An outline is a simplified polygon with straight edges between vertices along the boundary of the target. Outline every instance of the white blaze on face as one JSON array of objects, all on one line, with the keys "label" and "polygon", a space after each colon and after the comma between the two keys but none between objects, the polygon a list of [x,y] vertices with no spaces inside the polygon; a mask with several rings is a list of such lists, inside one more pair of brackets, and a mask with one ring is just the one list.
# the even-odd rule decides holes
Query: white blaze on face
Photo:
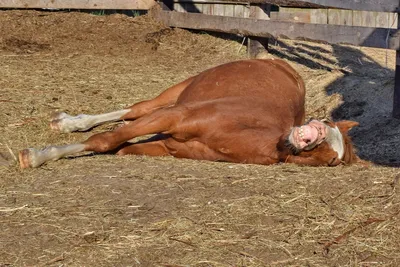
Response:
[{"label": "white blaze on face", "polygon": [[326,142],[329,143],[332,148],[335,152],[337,152],[339,159],[342,159],[344,155],[345,150],[344,145],[343,137],[341,132],[340,131],[337,126],[333,128],[332,127],[328,127],[328,133],[326,137]]}]

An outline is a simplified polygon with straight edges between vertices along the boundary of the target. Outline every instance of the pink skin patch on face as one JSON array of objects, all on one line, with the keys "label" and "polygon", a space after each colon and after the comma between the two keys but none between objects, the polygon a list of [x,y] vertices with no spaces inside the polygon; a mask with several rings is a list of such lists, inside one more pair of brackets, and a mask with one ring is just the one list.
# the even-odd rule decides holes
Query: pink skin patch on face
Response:
[{"label": "pink skin patch on face", "polygon": [[311,120],[308,124],[298,127],[293,128],[289,138],[290,143],[296,148],[300,150],[309,150],[313,148],[317,145],[321,143],[325,140],[327,132],[327,126],[322,122],[315,120]]}]

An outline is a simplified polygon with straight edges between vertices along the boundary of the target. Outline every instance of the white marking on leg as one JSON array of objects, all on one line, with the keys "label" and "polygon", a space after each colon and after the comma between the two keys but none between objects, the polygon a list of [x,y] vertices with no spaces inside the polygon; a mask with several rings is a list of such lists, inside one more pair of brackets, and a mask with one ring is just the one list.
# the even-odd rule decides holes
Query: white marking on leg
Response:
[{"label": "white marking on leg", "polygon": [[130,109],[125,109],[123,110],[115,111],[113,112],[95,115],[90,115],[82,114],[75,116],[71,116],[64,113],[61,114],[59,119],[53,120],[51,124],[51,128],[59,130],[59,131],[67,133],[77,131],[85,131],[89,129],[104,123],[108,122],[112,122],[121,120],[121,117],[130,112]]},{"label": "white marking on leg", "polygon": [[63,157],[77,153],[85,151],[85,145],[83,144],[70,144],[72,145],[58,146],[50,146],[45,148],[41,150],[29,148],[29,158],[30,166],[33,167],[37,167],[48,161],[53,160],[57,160]]}]

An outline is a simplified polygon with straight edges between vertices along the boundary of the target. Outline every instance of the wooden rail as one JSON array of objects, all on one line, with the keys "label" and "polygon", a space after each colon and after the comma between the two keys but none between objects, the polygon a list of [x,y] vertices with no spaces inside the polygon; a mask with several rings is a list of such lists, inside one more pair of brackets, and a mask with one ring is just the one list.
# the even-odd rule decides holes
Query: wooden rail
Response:
[{"label": "wooden rail", "polygon": [[[344,9],[355,10],[369,11],[388,12],[397,12],[399,7],[399,0],[297,0],[292,2],[314,4],[320,6],[338,8]],[[277,1],[271,0],[264,0],[267,2],[274,2],[278,3],[282,1],[276,0]]]},{"label": "wooden rail", "polygon": [[[206,15],[197,13],[188,13],[174,12],[159,10],[155,10],[151,12],[154,17],[169,26],[183,28],[224,32],[249,36],[284,38],[320,41],[339,44],[348,44],[371,47],[392,49],[396,50],[400,49],[400,30],[394,29],[363,27],[340,25],[318,24],[295,23],[282,21],[242,18],[219,16]],[[385,40],[388,35],[388,41]]]},{"label": "wooden rail", "polygon": [[[325,8],[311,8],[289,7],[279,7],[269,11],[269,19],[274,20],[306,23],[323,24],[328,24],[384,28],[397,28],[397,14],[388,12],[363,11]],[[215,0],[173,0],[173,10],[179,12],[200,13],[208,15],[228,16],[235,17],[249,18],[251,13],[250,9],[257,6],[242,2],[238,2]]]},{"label": "wooden rail", "polygon": [[[152,11],[154,16],[159,20],[170,26],[175,27],[233,33],[246,36],[269,37],[283,37],[293,39],[305,39],[340,44],[340,43],[396,50],[396,60],[395,81],[393,103],[393,116],[400,119],[400,22],[398,18],[400,2],[399,0],[246,0],[251,5],[274,4],[279,6],[323,8],[327,10],[327,14],[317,21],[311,17],[311,13],[304,13],[282,14],[270,12],[268,20],[250,18],[252,17],[243,5],[243,0],[228,0],[242,6],[238,10],[239,17],[234,17],[237,9],[227,16],[225,7],[216,9],[207,7],[205,12],[203,7],[195,4],[194,0],[186,10],[184,6],[182,12],[176,12],[157,10]],[[164,3],[169,1],[168,7],[173,10],[179,0],[163,0]],[[216,10],[219,14],[224,9],[224,16],[208,15],[200,13],[212,13]],[[393,12],[397,13],[376,14],[376,12]],[[190,7],[194,13],[186,13]],[[338,8],[330,12],[330,8]],[[227,5],[222,2],[217,5]],[[366,11],[373,11],[367,15]]]},{"label": "wooden rail", "polygon": [[327,8],[333,8],[353,10],[371,11],[384,12],[398,12],[399,2],[398,0],[245,0],[247,1],[239,0],[221,0],[221,2],[245,2],[251,4],[271,4],[279,6],[303,7],[314,8],[322,7]]}]

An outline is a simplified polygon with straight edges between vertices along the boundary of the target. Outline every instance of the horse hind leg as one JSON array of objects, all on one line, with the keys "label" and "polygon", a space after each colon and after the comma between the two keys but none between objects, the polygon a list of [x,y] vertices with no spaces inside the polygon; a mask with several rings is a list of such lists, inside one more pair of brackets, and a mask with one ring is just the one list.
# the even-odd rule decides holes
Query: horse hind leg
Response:
[{"label": "horse hind leg", "polygon": [[76,116],[71,116],[65,113],[56,113],[52,115],[50,123],[50,128],[54,130],[62,132],[67,133],[78,131],[86,131],[94,127],[105,123],[110,122],[120,121],[124,115],[130,112],[130,109],[125,109],[117,111],[102,114],[94,115],[81,114]]},{"label": "horse hind leg", "polygon": [[174,105],[182,91],[192,82],[193,78],[190,78],[182,82],[169,88],[153,99],[140,102],[133,105],[127,108],[117,111],[102,114],[94,115],[81,114],[76,116],[71,116],[65,113],[56,113],[51,117],[50,124],[51,129],[62,132],[67,133],[78,131],[86,131],[94,127],[108,122],[112,122],[124,120],[134,120],[149,114],[158,109]]},{"label": "horse hind leg", "polygon": [[130,144],[128,143],[122,146],[116,153],[116,155],[122,156],[131,154],[136,155],[156,156],[169,156],[170,154],[168,148],[167,148],[162,140],[147,142],[139,143],[141,142],[137,143]]},{"label": "horse hind leg", "polygon": [[[146,116],[140,118],[122,126],[112,131],[95,134],[82,143],[62,146],[52,146],[42,149],[36,149],[30,148],[22,150],[19,154],[20,168],[37,167],[46,162],[52,160],[56,160],[63,157],[84,151],[102,153],[113,151],[133,138],[140,136],[165,132],[175,128],[176,124],[177,123],[183,120],[184,114],[181,108],[177,107],[160,109]],[[124,151],[126,152],[130,151],[128,148]],[[118,154],[123,154],[124,150],[123,150]]]},{"label": "horse hind leg", "polygon": [[[31,148],[25,149],[19,152],[19,162],[21,168],[34,168],[38,167],[44,163],[48,161],[54,161],[66,156],[67,156],[82,152],[87,151],[85,144],[69,144],[71,145],[57,146],[50,146],[43,149],[37,149]],[[138,155],[157,156],[166,156],[170,155],[168,150],[161,139],[157,141],[148,142],[142,143],[126,143],[121,146],[115,154],[121,156],[132,154]]]},{"label": "horse hind leg", "polygon": [[21,168],[37,167],[50,160],[57,160],[65,156],[85,151],[85,146],[82,144],[70,144],[72,145],[58,146],[50,146],[43,149],[37,149],[31,148],[25,149],[19,152],[19,162]]}]

